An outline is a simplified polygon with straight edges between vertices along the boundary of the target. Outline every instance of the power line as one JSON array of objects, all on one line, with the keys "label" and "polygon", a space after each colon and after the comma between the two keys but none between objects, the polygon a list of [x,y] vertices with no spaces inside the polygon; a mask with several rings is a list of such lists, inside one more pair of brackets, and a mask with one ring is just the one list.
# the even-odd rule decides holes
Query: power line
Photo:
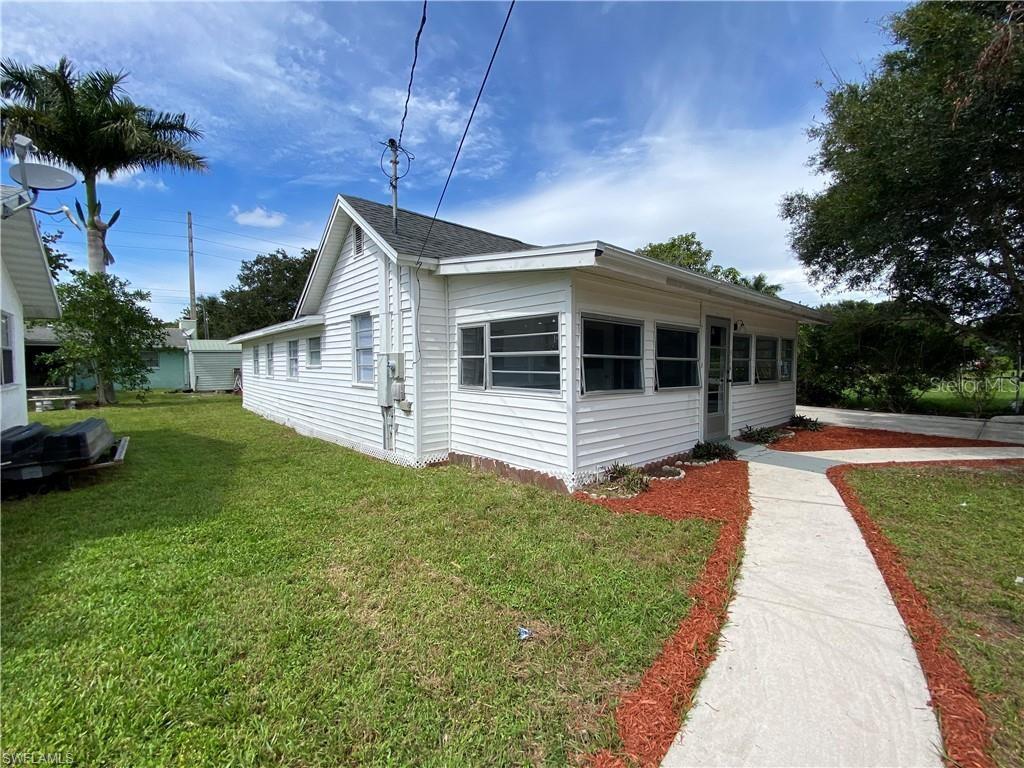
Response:
[{"label": "power line", "polygon": [[451,179],[453,174],[474,117],[510,19],[517,0],[512,0],[509,7],[473,105],[446,179],[418,255],[416,266],[418,272],[422,257]]},{"label": "power line", "polygon": [[414,74],[418,59],[418,52],[420,40],[427,18],[427,0],[423,0],[422,13],[421,18],[414,42],[414,53],[409,78],[403,114],[401,120],[398,141],[399,148],[401,147],[405,124],[408,114],[409,106],[413,84]]}]

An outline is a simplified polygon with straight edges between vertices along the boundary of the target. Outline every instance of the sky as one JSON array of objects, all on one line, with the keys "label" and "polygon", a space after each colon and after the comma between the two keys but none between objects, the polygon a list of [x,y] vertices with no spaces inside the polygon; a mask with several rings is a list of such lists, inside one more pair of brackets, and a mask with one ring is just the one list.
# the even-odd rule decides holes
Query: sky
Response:
[{"label": "sky", "polygon": [[[778,216],[779,200],[789,191],[819,189],[825,181],[807,165],[814,148],[805,131],[822,116],[826,86],[863,78],[891,43],[882,22],[903,5],[883,3],[519,3],[515,9],[439,216],[541,245],[598,239],[631,249],[693,230],[720,262],[747,273],[764,272],[784,287],[782,297],[814,306],[824,295],[808,282],[787,243],[787,225]],[[205,133],[195,149],[209,160],[206,174],[140,173],[103,181],[99,194],[106,212],[123,209],[107,240],[116,260],[112,271],[151,293],[154,313],[171,321],[188,302],[185,211],[193,212],[198,293],[215,293],[234,283],[241,260],[281,247],[292,252],[318,244],[336,193],[389,201],[387,181],[380,169],[381,141],[398,134],[421,3],[197,3],[67,4],[6,2],[0,3],[0,52],[20,63],[52,65],[66,55],[81,69],[126,70],[126,91],[135,101],[157,109],[189,114]],[[415,157],[400,187],[400,206],[427,213],[433,211],[507,9],[506,3],[429,3],[403,143]],[[79,268],[85,267],[85,237],[65,222],[40,215],[43,229],[64,229],[63,245]],[[85,197],[81,186],[41,195],[40,205],[52,209]]]}]

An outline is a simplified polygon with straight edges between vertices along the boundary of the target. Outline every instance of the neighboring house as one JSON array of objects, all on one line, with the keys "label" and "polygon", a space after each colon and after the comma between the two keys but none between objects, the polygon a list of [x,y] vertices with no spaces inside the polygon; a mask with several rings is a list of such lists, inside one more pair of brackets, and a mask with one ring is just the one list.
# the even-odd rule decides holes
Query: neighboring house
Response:
[{"label": "neighboring house", "polygon": [[[149,367],[148,384],[151,389],[185,389],[190,387],[186,354],[186,337],[180,328],[168,327],[165,331],[165,341],[163,346],[143,353]],[[50,326],[37,326],[26,329],[26,351],[29,387],[48,386],[51,367],[39,358],[42,353],[55,351],[58,347],[56,335]],[[67,384],[76,391],[90,391],[95,389],[95,378],[90,375],[79,375]]]},{"label": "neighboring house", "polygon": [[[27,370],[25,362],[25,320],[54,319],[60,317],[60,308],[43,246],[34,216],[27,207],[3,220],[0,226],[0,270],[2,277],[0,284],[0,347],[2,354],[0,361],[0,429],[27,424]],[[5,198],[19,190],[3,186],[2,193]]]},{"label": "neighboring house", "polygon": [[240,376],[242,352],[240,344],[219,340],[188,339],[187,346],[190,388],[194,391],[233,391]]},{"label": "neighboring house", "polygon": [[243,347],[244,407],[300,431],[401,464],[420,466],[450,459],[494,468],[572,490],[615,463],[647,465],[684,452],[700,439],[724,439],[745,427],[785,422],[795,411],[797,326],[828,320],[816,310],[707,277],[597,241],[540,247],[448,222],[436,221],[424,248],[430,217],[401,210],[395,235],[390,207],[354,197],[338,196],[293,320],[234,337]]}]

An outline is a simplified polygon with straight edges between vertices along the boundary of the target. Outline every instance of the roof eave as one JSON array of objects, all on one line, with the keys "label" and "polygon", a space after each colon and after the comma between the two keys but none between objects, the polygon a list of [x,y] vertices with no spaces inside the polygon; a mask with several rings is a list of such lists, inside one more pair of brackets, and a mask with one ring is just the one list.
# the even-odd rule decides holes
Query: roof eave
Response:
[{"label": "roof eave", "polygon": [[242,343],[254,340],[305,328],[319,326],[324,324],[324,315],[318,314],[314,315],[305,315],[301,317],[234,336],[226,340],[229,344]]}]

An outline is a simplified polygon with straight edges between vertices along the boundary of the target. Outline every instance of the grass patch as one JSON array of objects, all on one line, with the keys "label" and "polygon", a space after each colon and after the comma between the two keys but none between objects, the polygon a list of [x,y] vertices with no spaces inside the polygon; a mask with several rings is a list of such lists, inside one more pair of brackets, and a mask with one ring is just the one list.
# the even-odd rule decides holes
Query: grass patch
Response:
[{"label": "grass patch", "polygon": [[995,732],[993,740],[993,755],[1000,766],[1019,766],[1024,747],[1024,587],[1015,583],[1015,577],[1024,575],[1024,468],[931,468],[905,467],[852,470],[846,477],[873,518],[902,553],[913,582],[928,598],[932,609],[950,631],[947,640],[971,678]]},{"label": "grass patch", "polygon": [[[237,397],[160,395],[87,414],[107,418],[115,432],[133,437],[125,466],[73,490],[3,504],[2,515],[3,750],[70,753],[79,764],[341,765],[566,764],[582,753],[619,746],[613,715],[618,694],[634,685],[690,608],[688,592],[714,545],[718,524],[627,515],[455,467],[418,471],[392,466],[285,429],[243,411]],[[56,427],[83,417],[74,412],[52,412],[40,419]],[[529,642],[515,639],[520,624],[536,631]]]}]

